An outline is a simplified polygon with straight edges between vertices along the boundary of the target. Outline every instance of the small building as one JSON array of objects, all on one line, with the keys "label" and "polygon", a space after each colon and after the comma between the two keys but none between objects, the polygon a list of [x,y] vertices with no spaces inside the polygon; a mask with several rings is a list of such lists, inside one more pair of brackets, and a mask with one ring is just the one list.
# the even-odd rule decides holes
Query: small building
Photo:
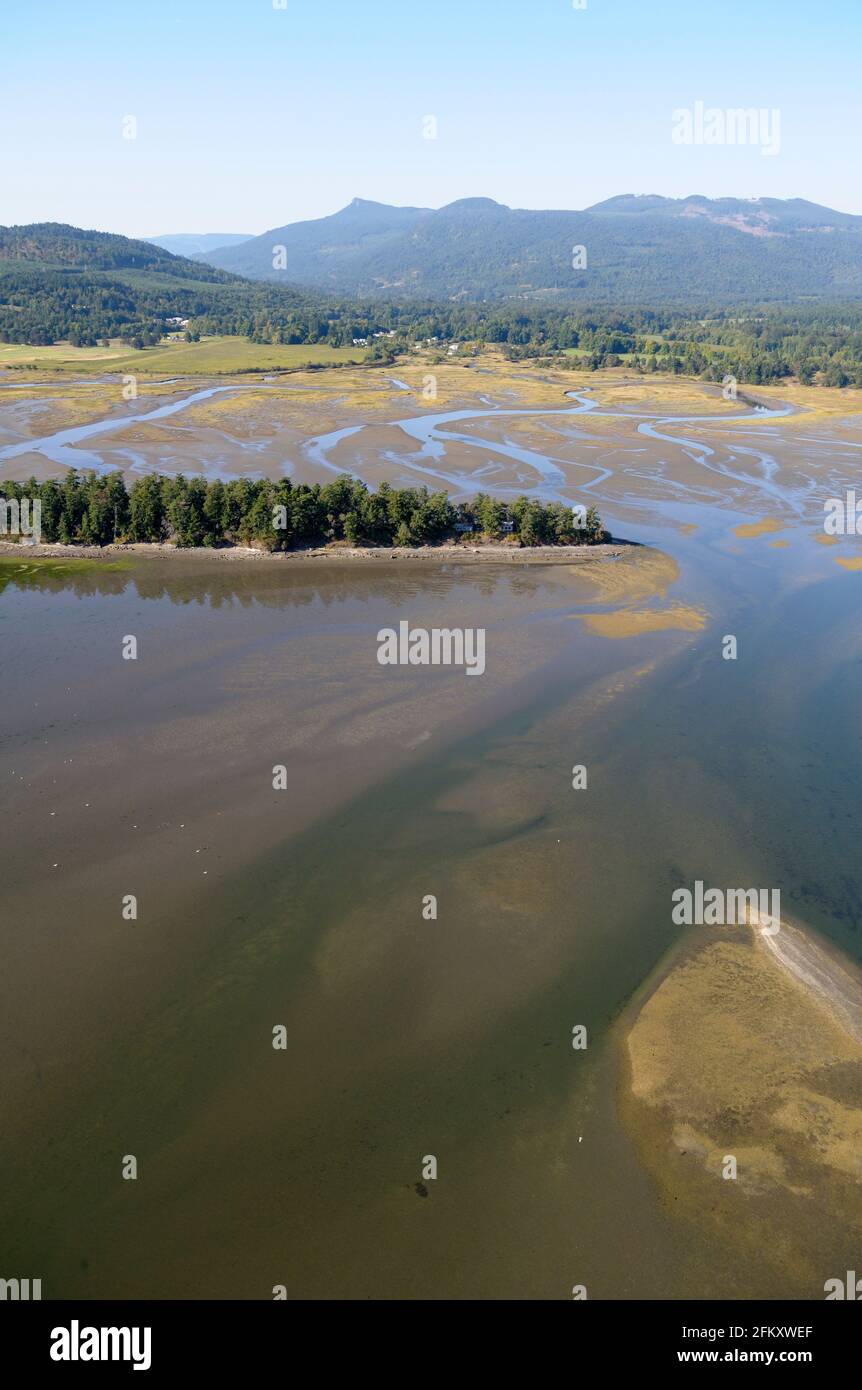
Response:
[{"label": "small building", "polygon": [[462,521],[455,524],[454,529],[456,533],[472,533],[475,528],[473,523],[468,521]]}]

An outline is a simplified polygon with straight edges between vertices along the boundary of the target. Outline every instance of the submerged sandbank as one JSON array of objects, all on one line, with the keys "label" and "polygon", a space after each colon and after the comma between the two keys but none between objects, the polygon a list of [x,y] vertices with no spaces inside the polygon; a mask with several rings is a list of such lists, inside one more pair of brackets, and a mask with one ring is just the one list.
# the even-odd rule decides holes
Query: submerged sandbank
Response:
[{"label": "submerged sandbank", "polygon": [[716,1262],[753,1261],[767,1298],[774,1278],[789,1296],[818,1298],[845,1255],[849,1261],[862,1233],[862,973],[848,960],[840,958],[799,927],[783,922],[777,935],[767,934],[756,926],[704,930],[686,945],[640,1007],[625,1039],[621,1104],[626,1126],[669,1211],[709,1232],[716,1241]]}]

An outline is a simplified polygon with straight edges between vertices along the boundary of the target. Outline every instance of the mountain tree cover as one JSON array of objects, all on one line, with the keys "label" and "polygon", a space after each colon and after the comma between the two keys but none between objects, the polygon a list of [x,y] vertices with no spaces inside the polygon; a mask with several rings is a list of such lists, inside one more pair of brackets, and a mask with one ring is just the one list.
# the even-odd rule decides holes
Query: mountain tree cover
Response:
[{"label": "mountain tree cover", "polygon": [[58,223],[41,223],[0,228],[0,260],[25,264],[39,264],[51,267],[84,270],[133,270],[154,272],[179,278],[187,277],[191,268],[194,278],[203,282],[224,283],[233,278],[223,271],[173,255],[154,243],[139,241],[115,234],[98,232]]},{"label": "mountain tree cover", "polygon": [[544,504],[522,495],[509,505],[480,492],[472,501],[453,505],[445,492],[429,495],[427,489],[394,489],[385,482],[373,493],[362,482],[345,475],[324,486],[240,479],[225,483],[197,478],[150,476],[138,477],[128,492],[121,472],[103,476],[71,470],[62,481],[3,483],[5,499],[40,501],[42,541],[102,546],[116,542],[170,542],[185,548],[240,543],[275,552],[337,542],[405,547],[436,544],[465,534],[527,545],[594,544],[607,538],[595,508],[588,508],[585,527],[577,527],[572,509],[559,503]]},{"label": "mountain tree cover", "polygon": [[77,346],[91,346],[116,338],[138,348],[153,345],[166,333],[169,318],[189,318],[191,334],[212,333],[247,336],[260,343],[351,345],[354,337],[365,337],[394,326],[362,306],[321,301],[320,296],[286,286],[254,284],[200,262],[176,256],[153,244],[57,224],[38,224],[20,227],[0,227],[0,341],[42,346],[62,341]]},{"label": "mountain tree cover", "polygon": [[249,282],[197,260],[182,259],[152,244],[51,224],[29,227],[0,228],[0,342],[48,345],[62,340],[82,347],[117,338],[138,349],[158,343],[175,317],[188,318],[190,339],[213,334],[239,335],[259,344],[350,346],[356,338],[369,340],[368,360],[387,362],[421,344],[444,353],[451,342],[497,347],[513,360],[542,359],[575,371],[591,371],[621,364],[636,372],[668,372],[719,381],[731,374],[741,383],[763,385],[793,376],[805,383],[862,387],[862,302],[698,306],[654,308],[625,302],[586,306],[525,297],[476,302],[460,299],[441,302],[346,298],[264,282]]},{"label": "mountain tree cover", "polygon": [[[439,209],[399,208],[357,199],[331,216],[272,229],[235,247],[218,248],[204,257],[209,264],[257,280],[280,281],[285,274],[273,266],[272,245],[284,245],[291,282],[308,290],[385,299],[489,302],[522,299],[588,304],[703,305],[862,299],[862,218],[802,200],[633,197],[625,195],[581,211],[513,209],[487,198],[463,198]],[[586,257],[573,257],[574,248],[582,248]]]}]

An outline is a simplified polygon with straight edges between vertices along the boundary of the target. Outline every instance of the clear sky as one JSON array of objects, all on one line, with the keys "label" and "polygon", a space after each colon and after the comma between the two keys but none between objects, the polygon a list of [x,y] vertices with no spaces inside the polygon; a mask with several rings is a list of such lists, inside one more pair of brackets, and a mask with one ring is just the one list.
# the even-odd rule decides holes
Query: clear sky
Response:
[{"label": "clear sky", "polygon": [[[356,197],[434,207],[464,196],[486,196],[520,208],[581,208],[619,192],[801,197],[862,214],[860,169],[862,0],[589,0],[581,11],[569,0],[285,0],[181,0],[5,0],[0,9],[0,224],[55,220],[139,237],[175,232],[260,232],[290,221],[329,214]],[[672,141],[672,112],[698,102],[717,108],[752,107],[781,111],[780,152],[772,157],[746,145],[680,145]],[[131,115],[137,122],[136,139],[123,138],[123,121]],[[423,138],[428,116],[436,118],[436,139]]]}]

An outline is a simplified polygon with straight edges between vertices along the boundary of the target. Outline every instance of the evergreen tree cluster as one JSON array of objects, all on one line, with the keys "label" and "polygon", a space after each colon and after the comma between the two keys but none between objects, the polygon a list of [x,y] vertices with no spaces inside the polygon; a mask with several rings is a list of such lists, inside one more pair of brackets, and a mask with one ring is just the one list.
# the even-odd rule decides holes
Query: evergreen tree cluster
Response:
[{"label": "evergreen tree cluster", "polygon": [[41,541],[101,546],[113,543],[169,542],[181,547],[209,547],[239,543],[273,551],[344,542],[348,544],[407,547],[431,545],[458,538],[504,540],[523,545],[594,544],[607,538],[594,507],[587,511],[585,527],[578,525],[572,508],[558,503],[545,504],[523,496],[508,504],[481,493],[471,501],[453,505],[445,492],[430,494],[426,488],[393,488],[385,482],[372,493],[363,482],[345,475],[323,486],[243,479],[227,482],[152,474],[137,478],[128,491],[122,473],[99,475],[71,470],[62,481],[3,483],[5,498],[41,502]]}]

